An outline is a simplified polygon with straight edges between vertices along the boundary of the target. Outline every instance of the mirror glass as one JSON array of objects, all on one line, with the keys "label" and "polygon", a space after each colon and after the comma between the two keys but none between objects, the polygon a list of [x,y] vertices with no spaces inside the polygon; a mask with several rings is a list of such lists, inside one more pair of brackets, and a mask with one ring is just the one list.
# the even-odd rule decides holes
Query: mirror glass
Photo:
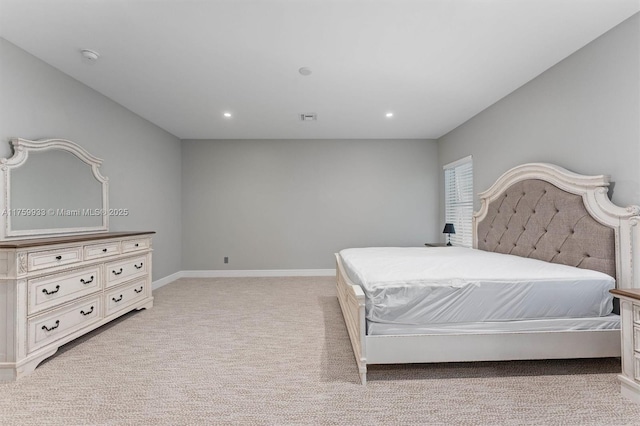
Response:
[{"label": "mirror glass", "polygon": [[103,199],[102,184],[95,178],[90,165],[84,162],[70,152],[58,149],[41,151],[31,151],[26,162],[19,167],[10,170],[10,204],[8,208],[10,216],[11,231],[44,230],[85,227],[100,227],[103,223],[102,211],[103,207]]}]

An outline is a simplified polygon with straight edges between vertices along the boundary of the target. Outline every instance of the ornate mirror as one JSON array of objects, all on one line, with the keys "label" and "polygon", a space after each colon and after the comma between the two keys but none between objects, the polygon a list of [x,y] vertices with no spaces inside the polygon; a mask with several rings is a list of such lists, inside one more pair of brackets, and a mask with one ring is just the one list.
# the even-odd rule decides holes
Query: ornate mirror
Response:
[{"label": "ornate mirror", "polygon": [[21,238],[33,238],[48,235],[76,234],[108,231],[108,180],[100,174],[99,167],[102,161],[71,141],[60,139],[33,141],[22,139],[14,139],[10,141],[14,152],[12,158],[0,159],[1,182],[3,198],[0,202],[1,224],[0,239],[7,240]]}]

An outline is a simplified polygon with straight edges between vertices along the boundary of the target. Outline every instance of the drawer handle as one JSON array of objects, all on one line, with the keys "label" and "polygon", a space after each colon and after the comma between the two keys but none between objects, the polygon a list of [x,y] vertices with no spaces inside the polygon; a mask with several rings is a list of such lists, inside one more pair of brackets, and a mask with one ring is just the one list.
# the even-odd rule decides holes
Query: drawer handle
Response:
[{"label": "drawer handle", "polygon": [[86,285],[87,284],[92,283],[94,280],[94,276],[91,276],[89,280],[85,281],[84,279],[80,279],[80,282]]},{"label": "drawer handle", "polygon": [[51,291],[46,290],[48,289],[43,289],[42,292],[47,295],[49,295],[57,293],[59,291],[60,287],[59,285],[56,285],[55,290]]},{"label": "drawer handle", "polygon": [[135,247],[139,247],[139,243],[135,243]]},{"label": "drawer handle", "polygon": [[123,271],[123,270],[121,267],[117,273],[115,270],[112,270],[112,273],[115,275],[120,275]]},{"label": "drawer handle", "polygon": [[122,293],[117,300],[114,296],[112,299],[115,303],[116,301],[116,303],[121,301],[123,297]]},{"label": "drawer handle", "polygon": [[144,287],[142,285],[138,291],[138,289],[134,289],[134,290],[136,293],[140,293],[142,292]]},{"label": "drawer handle", "polygon": [[60,259],[61,261],[62,257],[63,256],[59,255],[54,258],[59,261]]},{"label": "drawer handle", "polygon": [[102,252],[106,253],[108,250],[109,249],[106,248],[102,249]]},{"label": "drawer handle", "polygon": [[42,326],[42,330],[51,331],[59,327],[60,323],[60,321],[58,320],[55,321],[55,326],[53,326],[50,328],[44,325]]},{"label": "drawer handle", "polygon": [[143,262],[141,262],[139,266],[134,264],[134,267],[137,269],[141,269],[143,266]]},{"label": "drawer handle", "polygon": [[81,314],[85,316],[89,315],[90,314],[94,311],[94,306],[91,306],[90,310],[85,313],[85,311],[83,310],[80,311]]}]

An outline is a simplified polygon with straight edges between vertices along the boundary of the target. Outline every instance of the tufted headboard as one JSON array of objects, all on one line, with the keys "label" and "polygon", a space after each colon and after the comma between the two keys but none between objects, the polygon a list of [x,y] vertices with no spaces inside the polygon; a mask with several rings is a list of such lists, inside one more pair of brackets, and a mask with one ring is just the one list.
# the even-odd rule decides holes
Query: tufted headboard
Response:
[{"label": "tufted headboard", "polygon": [[516,167],[503,174],[489,190],[479,194],[482,205],[479,211],[474,214],[474,247],[483,250],[521,256],[603,272],[616,278],[618,288],[640,287],[640,279],[633,274],[633,260],[639,261],[634,245],[640,244],[639,222],[640,206],[622,208],[612,204],[607,195],[609,183],[609,176],[587,176],[579,175],[554,165],[541,163],[533,163]]},{"label": "tufted headboard", "polygon": [[489,203],[487,215],[477,228],[478,248],[482,250],[510,254],[600,271],[615,278],[615,234],[613,229],[598,222],[591,217],[585,207],[581,196],[566,192],[545,181],[533,179],[518,182],[507,188],[500,196]]}]

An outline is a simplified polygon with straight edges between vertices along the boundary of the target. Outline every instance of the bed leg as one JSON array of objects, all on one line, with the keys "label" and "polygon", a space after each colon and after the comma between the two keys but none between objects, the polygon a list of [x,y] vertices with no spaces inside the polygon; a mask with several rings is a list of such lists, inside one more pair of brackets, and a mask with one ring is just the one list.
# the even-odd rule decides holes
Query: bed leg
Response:
[{"label": "bed leg", "polygon": [[360,376],[361,384],[364,386],[366,386],[367,382],[366,376],[367,374],[366,367],[363,368],[365,369],[361,369],[360,372]]}]

